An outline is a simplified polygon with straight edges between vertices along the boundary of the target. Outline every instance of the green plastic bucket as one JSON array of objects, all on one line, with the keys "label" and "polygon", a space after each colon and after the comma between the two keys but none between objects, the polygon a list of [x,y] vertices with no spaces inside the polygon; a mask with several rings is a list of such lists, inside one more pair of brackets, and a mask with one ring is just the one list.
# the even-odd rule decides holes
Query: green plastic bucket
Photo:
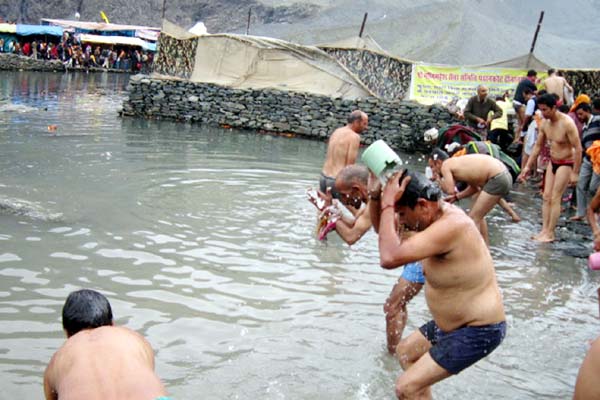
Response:
[{"label": "green plastic bucket", "polygon": [[399,156],[382,140],[377,140],[368,147],[363,153],[361,159],[366,165],[377,177],[381,177],[385,170],[398,166],[403,164]]}]

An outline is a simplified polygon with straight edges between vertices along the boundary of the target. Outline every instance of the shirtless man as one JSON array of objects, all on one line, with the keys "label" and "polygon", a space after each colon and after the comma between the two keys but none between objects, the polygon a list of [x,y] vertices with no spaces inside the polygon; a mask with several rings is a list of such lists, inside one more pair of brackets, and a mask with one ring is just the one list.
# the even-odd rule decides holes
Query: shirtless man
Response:
[{"label": "shirtless man", "polygon": [[[429,166],[440,178],[440,186],[444,192],[450,195],[446,200],[452,202],[475,195],[476,197],[469,213],[482,235],[486,243],[489,243],[487,226],[484,216],[509,193],[512,187],[512,177],[504,164],[499,160],[484,154],[468,154],[458,157],[449,158],[442,150],[435,148],[429,160]],[[464,190],[460,191],[456,188],[456,181],[463,182],[468,185]]]},{"label": "shirtless man", "polygon": [[555,96],[551,94],[546,94],[538,98],[537,104],[544,118],[540,124],[537,140],[528,162],[519,176],[519,181],[524,181],[529,174],[532,162],[537,159],[540,151],[548,140],[550,144],[551,165],[546,170],[544,186],[542,213],[542,231],[533,237],[534,240],[542,242],[551,242],[555,240],[555,228],[560,215],[562,197],[564,192],[569,184],[573,185],[577,183],[582,159],[582,148],[577,129],[572,119],[557,110]]},{"label": "shirtless man", "polygon": [[114,399],[148,400],[153,399],[167,399],[165,390],[160,380],[154,372],[154,356],[152,348],[144,338],[135,332],[123,327],[114,326],[112,312],[109,302],[103,295],[95,291],[85,289],[70,293],[62,309],[62,321],[67,340],[53,356],[44,374],[44,391],[46,399],[62,400],[75,399],[97,400]]},{"label": "shirtless man", "polygon": [[548,76],[543,82],[547,92],[552,93],[557,95],[562,103],[564,103],[564,91],[565,87],[572,91],[574,90],[568,83],[564,77],[558,76],[556,69],[548,69]]},{"label": "shirtless man", "polygon": [[319,182],[320,191],[325,195],[328,188],[331,188],[333,197],[337,199],[337,194],[334,189],[335,182],[335,178],[341,169],[348,165],[354,164],[356,160],[360,143],[360,134],[368,128],[368,116],[363,112],[359,110],[355,110],[348,115],[347,125],[337,129],[333,132],[329,139],[326,157],[321,174]]},{"label": "shirtless man", "polygon": [[[397,378],[395,389],[398,399],[431,399],[431,385],[463,370],[491,353],[503,340],[506,330],[505,316],[501,293],[498,287],[491,255],[474,222],[459,208],[442,200],[442,192],[421,174],[404,172],[394,175],[386,185],[382,197],[379,231],[380,264],[384,268],[389,269],[422,259],[424,273],[426,277],[425,296],[433,319],[399,343],[396,353],[405,372]],[[416,233],[405,240],[396,230],[396,216],[399,223]]]},{"label": "shirtless man", "polygon": [[[336,230],[340,237],[349,244],[356,243],[372,226],[379,227],[379,221],[381,190],[381,184],[364,166],[350,165],[341,170],[337,176],[335,186],[344,204],[355,206],[359,202],[366,204],[359,212],[354,223],[350,224],[340,220],[336,223]],[[422,271],[421,263],[413,262],[404,266],[402,275],[392,289],[384,305],[384,311],[386,318],[386,326],[387,348],[390,353],[394,354],[407,322],[407,306],[411,299],[418,294],[426,281]],[[375,217],[372,223],[371,214]]]}]

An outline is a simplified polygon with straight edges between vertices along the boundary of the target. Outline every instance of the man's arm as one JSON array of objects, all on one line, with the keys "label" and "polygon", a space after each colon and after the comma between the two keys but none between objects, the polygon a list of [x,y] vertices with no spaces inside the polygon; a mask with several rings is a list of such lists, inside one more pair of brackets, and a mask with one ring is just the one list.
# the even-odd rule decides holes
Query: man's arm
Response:
[{"label": "man's arm", "polygon": [[546,121],[543,121],[538,130],[538,137],[535,144],[527,163],[521,171],[518,177],[518,181],[524,181],[528,175],[532,164],[536,161],[540,151],[543,145],[545,145],[546,137],[544,128]]},{"label": "man's arm", "polygon": [[488,123],[492,121],[490,120],[496,119],[502,117],[503,113],[503,110],[498,106],[496,102],[490,99],[491,104],[491,108],[494,112],[495,113],[491,117],[488,117]]},{"label": "man's arm", "polygon": [[342,220],[338,220],[336,224],[335,229],[338,234],[347,244],[351,245],[357,242],[371,227],[371,219],[369,215],[369,206],[367,205],[363,211],[358,217],[353,225],[348,224]]},{"label": "man's arm", "polygon": [[564,121],[567,121],[567,136],[570,143],[573,147],[574,151],[574,164],[573,169],[571,175],[570,184],[577,182],[581,164],[582,162],[582,151],[583,153],[581,142],[577,128],[575,124],[571,118],[565,117]]},{"label": "man's arm", "polygon": [[386,269],[392,269],[410,262],[419,261],[434,255],[448,252],[454,237],[458,234],[456,225],[449,227],[443,223],[435,222],[426,229],[406,239],[402,239],[396,229],[394,204],[401,198],[411,177],[405,177],[399,186],[399,181],[401,174],[397,172],[386,185],[382,199],[382,209],[379,235],[380,265]]},{"label": "man's arm", "polygon": [[357,133],[356,136],[356,140],[352,140],[349,145],[348,152],[346,160],[346,165],[352,165],[356,163],[356,159],[358,154],[358,152],[360,145],[360,137]]},{"label": "man's arm", "polygon": [[46,369],[44,373],[43,380],[43,386],[45,398],[47,400],[58,400],[58,394],[55,389],[55,385],[52,378],[53,374],[54,356],[53,356]]},{"label": "man's arm", "polygon": [[442,163],[441,170],[440,185],[442,190],[447,194],[451,195],[455,194],[455,183],[450,166],[450,160],[447,160]]},{"label": "man's arm", "polygon": [[473,114],[473,106],[475,98],[476,97],[471,97],[465,107],[463,114],[466,120],[473,122],[479,122],[480,118]]},{"label": "man's arm", "polygon": [[600,208],[600,189],[598,189],[588,205],[587,212],[587,219],[590,226],[593,234],[593,238],[594,248],[596,251],[600,250],[600,228],[598,224],[595,212]]}]

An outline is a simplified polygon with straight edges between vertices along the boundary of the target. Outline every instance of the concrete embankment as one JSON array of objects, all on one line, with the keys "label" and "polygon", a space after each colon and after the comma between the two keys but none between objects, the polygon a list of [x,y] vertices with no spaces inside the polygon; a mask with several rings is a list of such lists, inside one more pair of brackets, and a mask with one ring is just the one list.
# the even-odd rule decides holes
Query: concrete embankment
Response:
[{"label": "concrete embankment", "polygon": [[396,148],[407,152],[428,151],[428,147],[423,141],[423,132],[432,127],[439,128],[457,122],[447,110],[440,106],[423,106],[413,102],[381,100],[376,98],[349,100],[309,94],[268,89],[257,90],[229,88],[212,84],[152,78],[140,75],[130,78],[129,96],[124,102],[122,115],[158,119],[168,119],[210,124],[227,125],[232,127],[294,134],[325,140],[335,128],[345,125],[347,116],[352,110],[361,109],[369,115],[369,130],[362,135],[364,145],[382,138]]}]

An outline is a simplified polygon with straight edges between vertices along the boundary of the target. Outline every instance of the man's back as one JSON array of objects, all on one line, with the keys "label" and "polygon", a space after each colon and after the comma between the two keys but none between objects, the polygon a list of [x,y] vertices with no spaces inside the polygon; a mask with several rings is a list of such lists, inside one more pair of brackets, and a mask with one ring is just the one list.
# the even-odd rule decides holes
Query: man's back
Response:
[{"label": "man's back", "polygon": [[556,94],[562,102],[564,99],[564,90],[566,81],[563,77],[557,76],[550,76],[544,80],[544,85],[547,92],[552,94]]},{"label": "man's back", "polygon": [[442,164],[442,175],[446,176],[447,172],[451,173],[455,181],[462,181],[470,185],[482,187],[491,178],[507,169],[503,163],[495,158],[488,155],[480,154],[468,154],[463,156],[449,159]]},{"label": "man's back", "polygon": [[336,129],[331,136],[328,143],[327,153],[325,162],[323,166],[323,174],[327,176],[334,177],[346,166],[355,163],[357,157],[360,144],[360,136],[346,125],[345,127]]},{"label": "man's back", "polygon": [[159,379],[154,373],[154,357],[152,349],[145,339],[135,332],[123,327],[103,326],[98,328],[82,330],[69,338],[53,357],[44,375],[44,389],[47,399],[67,400],[72,399],[100,400],[153,399],[166,395],[165,390]]}]

